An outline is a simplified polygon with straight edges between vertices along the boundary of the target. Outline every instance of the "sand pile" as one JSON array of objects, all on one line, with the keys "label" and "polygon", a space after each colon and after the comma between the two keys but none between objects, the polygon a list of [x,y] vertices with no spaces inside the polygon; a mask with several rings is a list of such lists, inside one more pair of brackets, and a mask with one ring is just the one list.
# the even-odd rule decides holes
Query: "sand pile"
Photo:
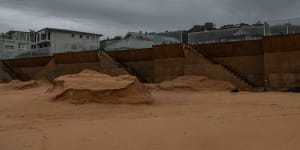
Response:
[{"label": "sand pile", "polygon": [[74,104],[82,104],[92,102],[102,103],[117,104],[148,104],[153,102],[148,91],[136,78],[137,77],[126,75],[117,77],[113,77],[93,71],[85,70],[78,74],[68,75],[62,76],[54,80],[54,86],[48,90],[48,94],[49,93],[52,100],[57,101],[67,101]]},{"label": "sand pile", "polygon": [[230,90],[234,89],[234,86],[229,82],[224,81],[212,80],[206,77],[200,76],[183,76],[170,81],[166,81],[156,85],[150,85],[150,88],[158,89],[163,90],[170,90],[179,89],[192,90],[199,91],[204,90],[215,91],[226,90]]},{"label": "sand pile", "polygon": [[40,79],[42,80],[38,80],[24,81],[14,80],[8,83],[4,83],[3,86],[10,89],[23,90],[25,90],[37,88],[45,86],[49,86],[52,84],[46,79]]},{"label": "sand pile", "polygon": [[10,82],[9,81],[8,86],[9,86],[16,89],[21,90],[23,90],[35,88],[39,86],[39,83],[36,81],[31,80],[33,81],[27,81],[25,82],[17,80],[14,80]]}]

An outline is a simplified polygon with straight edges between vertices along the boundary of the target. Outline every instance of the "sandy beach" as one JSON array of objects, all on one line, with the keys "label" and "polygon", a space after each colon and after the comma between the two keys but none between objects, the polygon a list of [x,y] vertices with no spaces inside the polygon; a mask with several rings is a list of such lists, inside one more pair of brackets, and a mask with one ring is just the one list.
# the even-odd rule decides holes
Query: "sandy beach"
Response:
[{"label": "sandy beach", "polygon": [[13,89],[5,84],[0,84],[0,150],[73,150],[94,149],[117,150],[200,150],[215,150],[219,149],[228,150],[300,150],[300,103],[299,94],[274,92],[257,93],[243,92],[233,94],[228,91],[210,91],[206,90],[200,91],[178,89],[174,90],[151,90],[150,95],[153,100],[153,104],[112,104],[90,103],[82,105],[71,104],[63,101],[50,101],[41,99],[50,86],[46,83],[36,87],[20,90]]}]

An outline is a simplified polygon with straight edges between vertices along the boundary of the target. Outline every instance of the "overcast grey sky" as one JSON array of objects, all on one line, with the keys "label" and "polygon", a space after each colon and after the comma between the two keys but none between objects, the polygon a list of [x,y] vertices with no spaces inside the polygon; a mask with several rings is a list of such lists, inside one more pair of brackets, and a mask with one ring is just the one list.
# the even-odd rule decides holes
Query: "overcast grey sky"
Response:
[{"label": "overcast grey sky", "polygon": [[46,27],[50,27],[70,29],[104,34],[106,36],[123,35],[129,31],[154,31],[179,30],[189,28],[195,24],[201,24],[207,21],[211,21],[220,26],[225,24],[245,22],[246,23],[254,23],[260,20],[270,20],[286,18],[300,17],[300,0],[0,0],[0,32],[5,32],[10,29],[17,30],[27,30],[32,29],[37,30]]}]

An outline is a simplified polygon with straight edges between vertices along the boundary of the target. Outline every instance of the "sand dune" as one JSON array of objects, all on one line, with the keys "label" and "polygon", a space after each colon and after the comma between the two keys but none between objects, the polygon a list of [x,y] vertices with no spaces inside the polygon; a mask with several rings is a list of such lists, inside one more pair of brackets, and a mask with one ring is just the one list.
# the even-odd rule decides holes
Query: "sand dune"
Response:
[{"label": "sand dune", "polygon": [[191,91],[189,90],[196,91],[229,91],[235,88],[234,87],[230,82],[214,80],[212,80],[206,77],[200,76],[182,76],[170,81],[166,81],[158,84],[147,84],[148,88],[152,89],[165,90],[186,90]]},{"label": "sand dune", "polygon": [[54,86],[47,91],[53,101],[67,101],[74,104],[81,104],[93,102],[99,103],[122,104],[151,104],[152,100],[149,93],[146,89],[143,84],[138,81],[136,77],[128,75],[113,77],[93,71],[85,70],[78,74],[68,75],[62,76],[54,80]]}]

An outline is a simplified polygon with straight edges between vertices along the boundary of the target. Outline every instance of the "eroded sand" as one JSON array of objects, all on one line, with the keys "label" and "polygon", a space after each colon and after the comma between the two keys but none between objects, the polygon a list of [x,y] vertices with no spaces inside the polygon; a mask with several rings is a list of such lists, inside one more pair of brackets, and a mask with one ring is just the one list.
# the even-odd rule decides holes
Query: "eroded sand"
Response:
[{"label": "eroded sand", "polygon": [[244,92],[236,94],[232,94],[227,91],[190,91],[184,90],[180,91],[156,90],[152,91],[151,96],[155,102],[151,105],[119,105],[91,103],[84,105],[73,105],[62,101],[54,102],[42,100],[43,94],[49,89],[49,85],[42,84],[34,88],[19,90],[0,83],[0,150],[76,150],[93,149],[116,150],[220,150],[300,150],[300,95],[289,93],[250,93]]},{"label": "eroded sand", "polygon": [[153,100],[150,95],[150,93],[142,83],[138,81],[135,76],[125,75],[114,77],[104,74],[89,70],[85,70],[80,73],[76,74],[62,76],[54,80],[54,85],[49,89],[45,95],[45,99],[50,99],[54,101],[67,101],[73,104],[100,103],[111,104],[151,104]]}]

